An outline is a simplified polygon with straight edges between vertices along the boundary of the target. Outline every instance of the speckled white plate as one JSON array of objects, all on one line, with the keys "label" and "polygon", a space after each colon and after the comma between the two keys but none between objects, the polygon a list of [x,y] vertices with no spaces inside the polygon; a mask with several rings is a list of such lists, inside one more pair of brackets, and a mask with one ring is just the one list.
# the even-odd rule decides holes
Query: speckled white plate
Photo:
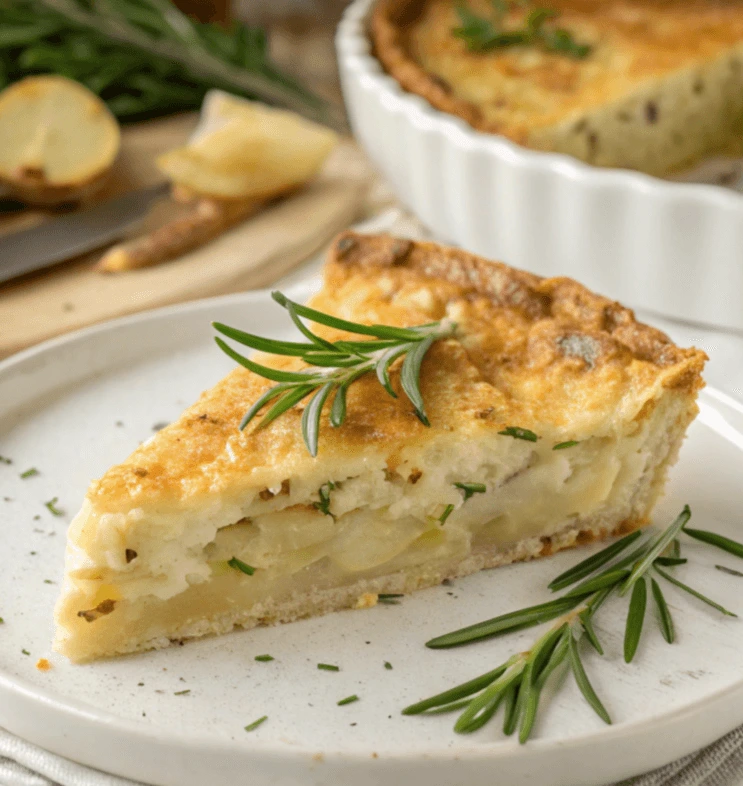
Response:
[{"label": "speckled white plate", "polygon": [[[401,717],[404,705],[489,669],[533,640],[534,630],[454,651],[429,651],[422,644],[433,635],[547,598],[546,582],[577,559],[575,551],[538,562],[498,569],[406,597],[401,603],[194,642],[168,650],[77,667],[50,653],[52,613],[62,569],[65,527],[80,504],[89,481],[122,458],[230,369],[230,362],[213,345],[209,323],[214,319],[279,336],[287,329],[283,311],[263,293],[250,293],[183,305],[116,321],[47,343],[0,364],[0,453],[14,463],[0,463],[0,658],[0,726],[61,755],[124,776],[166,786],[245,783],[261,786],[362,786],[404,784],[408,786],[602,784],[656,767],[709,743],[743,721],[743,623],[722,617],[671,587],[667,593],[679,634],[678,644],[667,646],[650,620],[636,662],[628,667],[621,658],[622,603],[607,607],[598,624],[608,657],[586,652],[587,667],[616,724],[607,728],[592,714],[570,679],[544,708],[533,741],[524,746],[503,737],[496,722],[470,737],[453,734],[451,716]],[[711,389],[702,394],[702,415],[694,424],[656,518],[665,523],[688,501],[696,524],[740,538],[741,481],[743,477],[743,407]],[[714,570],[713,563],[735,564],[735,559],[692,542],[684,546],[694,564],[677,569],[700,589],[743,612],[743,580]],[[270,717],[258,730],[247,734],[242,727],[264,714]],[[65,516],[54,517],[43,503],[55,496]],[[48,657],[54,666],[46,673],[34,668],[38,658]],[[339,673],[317,671],[318,661],[339,664]],[[336,701],[355,692],[361,701],[339,708]],[[253,657],[266,652],[277,660],[258,664]],[[40,474],[23,480],[18,475],[33,466]]]}]

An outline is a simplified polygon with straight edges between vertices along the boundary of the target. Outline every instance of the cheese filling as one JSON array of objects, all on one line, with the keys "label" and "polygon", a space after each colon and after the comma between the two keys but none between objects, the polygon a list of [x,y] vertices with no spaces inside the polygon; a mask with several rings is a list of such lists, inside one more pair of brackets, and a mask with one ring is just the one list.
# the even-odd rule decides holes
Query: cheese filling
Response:
[{"label": "cheese filling", "polygon": [[[329,481],[310,499],[295,500],[290,480],[262,492],[232,524],[217,527],[213,520],[159,544],[156,551],[148,551],[146,542],[138,543],[135,530],[125,529],[102,545],[105,558],[92,567],[88,558],[69,575],[82,589],[87,582],[104,583],[106,598],[133,601],[150,595],[165,601],[192,587],[222,577],[255,584],[256,597],[271,592],[271,585],[282,577],[293,576],[318,562],[339,581],[344,577],[371,577],[388,574],[414,565],[461,558],[476,548],[501,548],[530,537],[547,537],[564,528],[570,520],[593,515],[602,509],[628,505],[630,500],[621,498],[636,488],[655,447],[644,426],[632,439],[594,438],[559,451],[551,445],[498,436],[490,443],[474,445],[462,442],[429,452],[421,463],[426,469],[402,465],[391,471],[385,466],[373,467],[363,474]],[[455,483],[483,484],[487,491],[467,496]],[[228,564],[235,557],[256,570],[250,577]]]}]

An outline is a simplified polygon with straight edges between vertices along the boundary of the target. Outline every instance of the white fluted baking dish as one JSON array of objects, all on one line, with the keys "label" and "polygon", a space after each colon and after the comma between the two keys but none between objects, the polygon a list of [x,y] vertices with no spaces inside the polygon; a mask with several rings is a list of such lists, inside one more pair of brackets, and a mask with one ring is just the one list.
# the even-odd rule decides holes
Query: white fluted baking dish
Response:
[{"label": "white fluted baking dish", "polygon": [[714,185],[670,182],[634,172],[593,167],[563,155],[526,150],[498,136],[477,132],[458,117],[434,109],[421,97],[405,92],[374,57],[366,25],[374,0],[356,0],[347,9],[336,36],[343,91],[354,132],[380,170],[389,179],[398,196],[440,239],[543,275],[568,275],[597,291],[630,305],[683,319],[743,330],[743,196]]}]

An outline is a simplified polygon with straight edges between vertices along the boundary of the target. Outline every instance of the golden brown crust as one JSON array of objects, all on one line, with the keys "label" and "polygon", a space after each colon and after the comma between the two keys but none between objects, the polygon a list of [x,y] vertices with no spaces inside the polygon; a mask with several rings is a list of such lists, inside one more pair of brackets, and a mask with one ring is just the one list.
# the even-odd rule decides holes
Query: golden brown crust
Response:
[{"label": "golden brown crust", "polygon": [[[360,235],[351,231],[340,234],[332,247],[327,266],[325,292],[331,292],[358,271],[368,278],[385,270],[394,272],[398,289],[415,278],[431,285],[452,285],[457,291],[457,297],[470,302],[478,296],[485,299],[490,309],[514,311],[531,323],[548,321],[561,325],[566,341],[561,343],[564,356],[583,360],[586,365],[594,366],[613,352],[625,348],[637,359],[664,368],[689,360],[695,361],[668,385],[701,387],[699,376],[707,356],[699,350],[678,348],[663,332],[637,321],[633,311],[612,300],[594,293],[574,280],[565,277],[545,278],[470,254],[462,250],[429,242],[415,242],[382,235],[376,236]],[[570,341],[570,328],[582,335],[592,334],[593,342],[583,342],[584,347]]]},{"label": "golden brown crust", "polygon": [[[349,389],[347,420],[337,430],[322,422],[319,459],[310,458],[300,434],[301,408],[292,408],[265,429],[237,430],[245,411],[271,383],[239,367],[209,391],[178,420],[91,486],[88,499],[100,511],[123,512],[149,505],[182,508],[220,494],[237,497],[276,486],[277,478],[299,477],[322,483],[360,456],[383,456],[391,468],[399,451],[450,435],[474,439],[515,424],[557,441],[615,434],[618,426],[646,416],[653,402],[671,388],[693,400],[706,357],[700,350],[677,348],[663,333],[637,322],[632,312],[566,278],[546,279],[457,250],[428,243],[346,233],[337,239],[325,269],[325,286],[312,302],[315,308],[360,322],[410,326],[449,317],[458,323],[458,338],[435,343],[422,365],[421,387],[432,428],[422,426],[406,397],[383,395],[373,374],[361,378]],[[332,340],[343,334],[319,327],[318,332]],[[265,362],[286,366],[294,361],[273,357]],[[399,388],[399,368],[393,367],[393,384]]]},{"label": "golden brown crust", "polygon": [[[422,96],[437,109],[459,116],[476,129],[505,136],[520,144],[547,149],[563,149],[548,132],[567,122],[586,137],[583,159],[590,160],[602,152],[594,149],[604,141],[591,138],[591,115],[606,106],[621,104],[625,129],[634,123],[665,134],[657,116],[667,110],[646,92],[677,74],[689,73],[689,79],[672,87],[678,104],[683,89],[683,103],[702,111],[707,100],[723,114],[726,102],[716,103],[711,94],[723,91],[730,78],[740,80],[743,31],[743,0],[622,0],[610,3],[603,0],[551,0],[541,4],[559,12],[559,26],[568,29],[579,42],[593,46],[589,57],[579,60],[535,46],[469,52],[464,41],[451,33],[460,23],[452,0],[378,0],[372,16],[371,31],[375,52],[388,72],[407,90]],[[492,16],[492,5],[486,0],[467,0],[472,9],[483,16]],[[508,24],[519,28],[527,11],[514,5]],[[678,114],[677,133],[684,133],[682,109],[669,99],[669,112]],[[715,62],[733,53],[729,66],[719,73],[712,68]],[[731,117],[707,117],[708,130],[718,123],[730,125]],[[635,104],[622,104],[634,95],[642,97]]]}]

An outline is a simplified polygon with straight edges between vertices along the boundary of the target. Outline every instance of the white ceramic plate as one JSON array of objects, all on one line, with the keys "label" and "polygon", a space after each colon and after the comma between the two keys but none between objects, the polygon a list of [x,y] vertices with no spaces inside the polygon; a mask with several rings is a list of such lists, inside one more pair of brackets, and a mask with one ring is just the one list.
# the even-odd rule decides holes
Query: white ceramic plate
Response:
[{"label": "white ceramic plate", "polygon": [[[627,667],[621,657],[622,603],[607,608],[598,625],[608,653],[604,659],[586,651],[586,665],[616,724],[607,728],[592,714],[570,679],[542,711],[534,740],[524,747],[502,736],[496,722],[470,737],[452,733],[453,717],[401,717],[402,706],[487,670],[534,639],[535,630],[454,651],[430,651],[422,645],[430,636],[544,599],[547,580],[577,560],[578,553],[492,571],[406,597],[402,603],[188,643],[184,647],[77,667],[50,653],[51,617],[61,572],[66,524],[79,505],[89,482],[151,435],[153,425],[174,419],[184,407],[232,365],[213,345],[209,321],[217,319],[266,334],[286,335],[284,312],[263,293],[249,293],[179,306],[119,320],[50,342],[0,364],[0,453],[14,462],[0,465],[0,649],[0,726],[59,754],[120,775],[166,786],[248,782],[261,786],[408,784],[412,786],[492,786],[494,775],[507,786],[601,784],[656,767],[708,743],[743,722],[743,627],[670,588],[667,595],[676,619],[680,642],[668,647],[650,619],[636,663]],[[740,481],[743,476],[743,408],[711,390],[702,395],[702,416],[693,426],[657,517],[667,523],[688,500],[697,525],[740,537]],[[713,570],[713,563],[734,564],[734,559],[692,542],[684,546],[695,565],[677,569],[698,587],[741,611],[742,580]],[[43,503],[55,496],[66,515],[54,518]],[[270,719],[256,731],[247,734],[242,727],[266,713]],[[50,657],[54,669],[42,673],[34,667],[38,657]],[[316,670],[318,661],[339,664],[338,674]],[[362,700],[340,708],[335,702],[355,692]],[[33,465],[41,474],[24,480],[18,475]],[[255,663],[255,654],[275,655],[272,663]]]},{"label": "white ceramic plate", "polygon": [[365,24],[375,0],[355,0],[347,9],[337,35],[337,49],[345,101],[356,137],[391,183],[399,199],[442,240],[460,245],[468,250],[543,275],[567,275],[626,304],[678,318],[743,329],[743,199],[739,193],[716,186],[665,181],[634,172],[590,166],[568,156],[528,150],[496,135],[477,132],[460,118],[435,109],[422,98],[404,91],[396,80],[385,73],[372,51]]}]

